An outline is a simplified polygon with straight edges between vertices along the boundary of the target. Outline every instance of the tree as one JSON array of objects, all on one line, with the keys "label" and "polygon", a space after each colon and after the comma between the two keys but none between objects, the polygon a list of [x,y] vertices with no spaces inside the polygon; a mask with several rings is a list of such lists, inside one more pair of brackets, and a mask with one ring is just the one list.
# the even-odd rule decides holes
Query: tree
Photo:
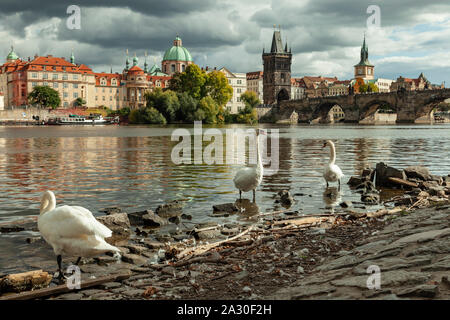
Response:
[{"label": "tree", "polygon": [[199,113],[198,112],[199,117],[201,113],[202,119],[195,119],[198,120],[204,120],[205,123],[210,124],[215,124],[219,121],[217,121],[217,116],[220,110],[220,108],[217,104],[212,97],[208,96],[203,98],[199,101],[198,109]]},{"label": "tree", "polygon": [[82,106],[86,104],[86,102],[83,98],[79,97],[75,100],[75,105],[78,106]]},{"label": "tree", "polygon": [[233,90],[224,74],[221,72],[215,70],[207,74],[205,84],[203,91],[203,97],[209,96],[220,106],[224,106],[231,99],[233,94]]},{"label": "tree", "polygon": [[169,89],[178,92],[186,92],[193,97],[199,100],[204,97],[201,95],[204,91],[204,87],[206,80],[207,76],[205,71],[200,69],[197,65],[193,64],[187,66],[185,72],[180,73],[176,73],[172,78],[170,82]]},{"label": "tree", "polygon": [[240,123],[253,124],[258,122],[258,118],[256,109],[254,108],[257,106],[261,103],[255,92],[247,91],[241,95],[241,100],[244,102],[245,106],[239,113],[236,118],[236,121]]},{"label": "tree", "polygon": [[177,94],[171,90],[163,91],[159,88],[157,88],[152,92],[146,93],[145,97],[147,102],[146,106],[147,108],[152,107],[159,111],[169,122],[173,122],[177,120],[177,113],[180,108],[180,104],[178,100]]},{"label": "tree", "polygon": [[193,123],[195,119],[196,121],[195,115],[196,109],[197,111],[199,101],[190,96],[188,93],[184,92],[180,93],[176,93],[179,101],[180,107],[177,113],[177,119],[182,122]]},{"label": "tree", "polygon": [[379,92],[379,90],[378,86],[373,83],[370,83],[366,84],[362,84],[359,89],[360,94],[361,93],[374,92]]},{"label": "tree", "polygon": [[241,95],[241,99],[244,103],[245,105],[249,107],[254,108],[261,104],[261,102],[255,92],[251,91],[247,91],[242,94]]},{"label": "tree", "polygon": [[56,109],[61,103],[61,100],[57,91],[47,86],[36,86],[33,90],[28,96],[29,103],[33,104],[37,104],[43,107]]}]

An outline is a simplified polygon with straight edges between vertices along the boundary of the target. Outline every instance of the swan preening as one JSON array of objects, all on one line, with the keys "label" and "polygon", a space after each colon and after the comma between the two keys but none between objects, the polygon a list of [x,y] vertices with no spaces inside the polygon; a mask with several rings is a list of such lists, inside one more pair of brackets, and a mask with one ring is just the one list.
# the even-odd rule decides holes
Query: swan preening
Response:
[{"label": "swan preening", "polygon": [[329,182],[338,182],[340,189],[340,181],[341,179],[344,175],[339,167],[335,164],[336,156],[335,146],[333,142],[330,140],[328,140],[324,143],[323,148],[327,146],[331,147],[330,148],[330,159],[328,164],[325,168],[323,175],[327,185],[327,187],[329,186]]},{"label": "swan preening", "polygon": [[38,219],[38,229],[45,240],[52,246],[57,259],[60,280],[63,276],[62,267],[62,255],[79,256],[76,265],[80,262],[81,257],[91,257],[99,255],[106,252],[121,252],[118,248],[107,243],[104,239],[112,236],[112,231],[108,228],[96,220],[90,211],[85,208],[77,206],[65,206],[56,207],[56,199],[53,191],[45,191],[41,199],[40,210],[40,215]]},{"label": "swan preening", "polygon": [[263,175],[263,168],[259,146],[259,135],[261,134],[265,135],[265,131],[258,129],[256,132],[256,142],[257,162],[255,166],[247,167],[240,169],[236,174],[233,181],[234,181],[235,186],[239,191],[240,199],[242,199],[242,192],[253,191],[253,202],[255,202],[255,191],[262,181]]}]

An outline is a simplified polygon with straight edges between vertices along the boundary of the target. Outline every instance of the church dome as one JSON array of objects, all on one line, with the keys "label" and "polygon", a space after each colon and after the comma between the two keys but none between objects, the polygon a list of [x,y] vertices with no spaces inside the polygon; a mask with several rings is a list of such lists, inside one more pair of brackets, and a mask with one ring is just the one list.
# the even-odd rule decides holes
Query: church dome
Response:
[{"label": "church dome", "polygon": [[9,60],[15,60],[19,59],[19,57],[14,51],[13,47],[11,47],[11,50],[6,59]]},{"label": "church dome", "polygon": [[163,61],[182,61],[193,62],[192,57],[188,50],[184,47],[182,46],[182,42],[181,38],[177,36],[174,41],[174,45],[164,53]]}]

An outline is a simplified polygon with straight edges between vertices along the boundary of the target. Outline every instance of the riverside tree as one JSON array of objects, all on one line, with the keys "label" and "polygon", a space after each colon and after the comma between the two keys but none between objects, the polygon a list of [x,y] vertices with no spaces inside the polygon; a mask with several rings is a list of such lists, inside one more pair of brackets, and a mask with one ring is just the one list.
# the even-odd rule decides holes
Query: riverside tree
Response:
[{"label": "riverside tree", "polygon": [[61,104],[61,100],[57,91],[47,86],[36,86],[33,90],[28,96],[29,103],[33,104],[37,104],[42,107],[55,109]]},{"label": "riverside tree", "polygon": [[244,102],[245,106],[239,113],[236,117],[236,122],[241,123],[254,124],[258,122],[258,118],[256,109],[255,109],[261,102],[257,96],[255,92],[249,91],[245,91],[241,96],[241,100]]}]

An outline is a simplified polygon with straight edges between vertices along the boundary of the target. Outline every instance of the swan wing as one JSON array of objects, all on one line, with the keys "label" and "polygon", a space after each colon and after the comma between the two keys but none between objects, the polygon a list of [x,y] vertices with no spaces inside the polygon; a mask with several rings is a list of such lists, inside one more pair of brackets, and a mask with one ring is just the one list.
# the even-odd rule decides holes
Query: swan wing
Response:
[{"label": "swan wing", "polygon": [[111,231],[96,220],[88,209],[81,210],[77,207],[67,206],[61,206],[43,215],[38,221],[39,229],[45,238],[59,239],[64,238],[84,238],[90,236],[99,236],[104,237],[111,234]]}]

